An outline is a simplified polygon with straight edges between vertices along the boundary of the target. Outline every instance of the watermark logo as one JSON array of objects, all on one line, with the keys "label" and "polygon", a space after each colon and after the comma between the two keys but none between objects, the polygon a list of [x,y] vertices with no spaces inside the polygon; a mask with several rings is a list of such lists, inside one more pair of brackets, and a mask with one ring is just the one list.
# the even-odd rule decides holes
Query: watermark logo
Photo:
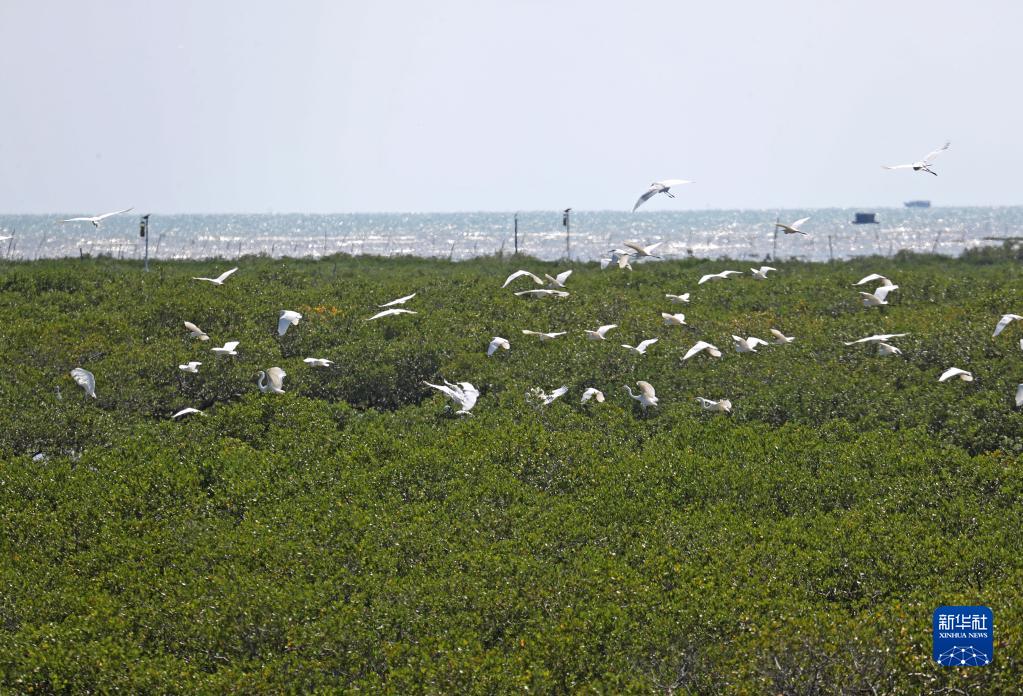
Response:
[{"label": "watermark logo", "polygon": [[984,606],[942,606],[935,609],[932,619],[933,625],[933,659],[943,666],[981,666],[989,664],[993,658],[993,614],[991,608]]}]

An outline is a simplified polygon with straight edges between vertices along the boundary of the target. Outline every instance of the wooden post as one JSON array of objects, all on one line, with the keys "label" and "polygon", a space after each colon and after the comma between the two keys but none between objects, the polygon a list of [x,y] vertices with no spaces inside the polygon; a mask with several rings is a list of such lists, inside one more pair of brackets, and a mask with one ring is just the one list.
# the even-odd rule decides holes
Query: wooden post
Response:
[{"label": "wooden post", "polygon": [[518,237],[518,213],[514,213],[514,254],[517,256],[519,252]]},{"label": "wooden post", "polygon": [[563,213],[563,224],[566,230],[566,259],[570,259],[570,215],[572,208],[566,208]]},{"label": "wooden post", "polygon": [[149,272],[148,259],[149,236],[148,232],[149,214],[141,216],[140,223],[140,236],[145,239],[144,254],[144,271]]}]

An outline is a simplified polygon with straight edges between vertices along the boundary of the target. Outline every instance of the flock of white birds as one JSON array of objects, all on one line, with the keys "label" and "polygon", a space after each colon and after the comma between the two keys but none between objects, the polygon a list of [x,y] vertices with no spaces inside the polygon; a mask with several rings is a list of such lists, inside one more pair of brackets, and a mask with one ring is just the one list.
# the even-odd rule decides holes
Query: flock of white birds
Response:
[{"label": "flock of white birds", "polygon": [[[506,288],[519,278],[528,278],[538,285],[547,287],[516,291],[515,296],[564,298],[571,294],[565,288],[573,270],[566,270],[554,276],[545,273],[543,278],[527,270],[518,270],[509,275],[501,287]],[[633,270],[632,261],[647,258],[661,258],[654,253],[662,242],[645,245],[630,240],[599,261],[601,269],[617,266],[621,270]],[[468,382],[453,383],[443,380],[444,384],[423,383],[447,396],[457,406],[456,415],[470,415],[480,395],[478,389]],[[869,274],[852,285],[857,287],[876,282],[881,283],[871,292],[859,292],[865,307],[886,306],[888,294],[900,288],[889,279],[879,274]],[[263,394],[281,394],[287,374],[282,368],[275,366],[258,372],[257,387]],[[625,392],[645,410],[659,404],[655,389],[648,381],[637,381],[638,391],[634,393],[629,385],[624,385]],[[901,355],[902,351],[890,342],[906,333],[868,336],[845,344],[877,343],[879,356]],[[670,188],[694,182],[680,179],[670,179],[652,183],[636,202],[633,211],[658,193],[674,198]],[[417,296],[413,293],[377,306],[381,311],[365,320],[369,321],[418,312],[400,307]],[[885,169],[910,169],[937,175],[930,167],[936,157],[950,148],[947,141],[944,146],[926,155],[922,160],[909,164],[884,166]],[[71,376],[89,397],[97,398],[95,375],[79,366],[71,371]],[[768,341],[754,336],[743,337],[732,334],[733,346],[738,353],[756,353],[758,347],[769,345]],[[700,339],[682,356],[683,363],[703,352],[714,359],[722,356],[721,348]],[[706,411],[731,413],[732,403],[728,398],[712,399],[698,396],[694,399]],[[546,407],[569,392],[568,386],[562,386],[548,393],[538,387],[529,395]],[[283,336],[302,319],[302,314],[292,310],[281,310],[278,319],[278,335]],[[619,327],[615,323],[581,331],[590,341],[606,341],[609,332]],[[972,372],[953,366],[943,372],[937,381],[944,382],[956,378],[968,382],[974,379]],[[648,338],[634,345],[622,343],[621,347],[642,357],[658,342],[659,338]],[[495,335],[486,348],[487,357],[511,349],[511,341]],[[811,218],[805,217],[790,223],[776,223],[776,228],[787,234],[808,234],[801,228]],[[60,222],[89,222],[98,228],[102,220],[133,209],[129,208],[96,216],[69,218]],[[552,341],[567,335],[567,331],[544,332],[522,329],[522,335],[537,337],[541,342]],[[743,271],[725,270],[718,273],[703,275],[696,285],[742,275]],[[661,312],[665,326],[687,326],[684,313]],[[239,341],[233,340],[211,350],[216,356],[236,356]],[[605,401],[605,395],[594,387],[587,387],[581,397],[581,403]],[[235,267],[214,278],[196,277],[192,279],[222,286],[237,271]],[[184,327],[195,340],[208,341],[210,337],[194,323],[185,320]],[[998,322],[992,337],[997,337],[1008,324],[1023,317],[1015,314],[1004,314]],[[328,358],[306,357],[303,361],[312,368],[330,368],[334,363]],[[754,279],[767,281],[769,272],[777,272],[777,268],[763,266],[749,270]],[[770,328],[776,345],[786,345],[796,340],[778,329]],[[664,294],[667,301],[677,304],[690,303],[691,293],[680,294]],[[182,372],[196,374],[204,363],[194,360],[178,366]],[[173,413],[172,420],[204,412],[190,406]],[[1019,384],[1015,396],[1016,407],[1023,406],[1023,384]]]}]

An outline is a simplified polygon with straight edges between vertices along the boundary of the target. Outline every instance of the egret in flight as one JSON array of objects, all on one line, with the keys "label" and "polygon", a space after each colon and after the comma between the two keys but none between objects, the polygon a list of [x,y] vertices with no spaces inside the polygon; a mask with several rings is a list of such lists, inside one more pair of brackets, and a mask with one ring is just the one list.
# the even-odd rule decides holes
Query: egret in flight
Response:
[{"label": "egret in flight", "polygon": [[230,341],[225,343],[223,347],[216,347],[211,349],[211,352],[220,355],[237,355],[236,349],[239,344],[239,341]]},{"label": "egret in flight", "polygon": [[858,286],[878,280],[883,281],[883,285],[889,286],[893,284],[891,280],[880,274],[873,273],[862,278],[856,283],[852,285]]},{"label": "egret in flight", "polygon": [[622,347],[627,349],[640,355],[645,355],[647,349],[660,339],[654,338],[652,339],[648,339],[641,342],[635,346],[625,344],[621,344]]},{"label": "egret in flight", "polygon": [[1013,320],[1023,320],[1023,316],[1012,314],[1004,314],[997,323],[992,337],[997,337]]},{"label": "egret in flight", "polygon": [[192,414],[196,414],[205,415],[201,410],[191,407],[187,407],[173,414],[171,417],[172,420],[176,420],[185,416]]},{"label": "egret in flight", "polygon": [[543,285],[543,280],[535,274],[525,270],[518,270],[509,275],[502,286],[502,288],[506,287],[517,278],[525,276],[531,278],[537,285]]},{"label": "egret in flight", "polygon": [[603,325],[594,330],[584,330],[584,332],[587,336],[588,340],[606,340],[606,334],[612,329],[617,328],[618,325],[615,325]]},{"label": "egret in flight", "polygon": [[670,294],[665,294],[666,298],[673,303],[678,303],[678,304],[690,302],[690,293],[685,293],[680,295]]},{"label": "egret in flight", "polygon": [[372,321],[383,317],[392,316],[403,314],[418,314],[418,312],[410,310],[398,308],[393,308],[384,310],[365,320],[368,321]]},{"label": "egret in flight", "polygon": [[768,345],[767,341],[754,337],[743,338],[732,334],[732,338],[737,352],[742,353],[755,353],[757,345]]},{"label": "egret in flight", "polygon": [[803,224],[807,222],[810,218],[809,216],[802,218],[795,221],[790,224],[781,223],[779,222],[775,223],[775,228],[783,230],[785,234],[801,234],[805,236],[808,234],[801,229]]},{"label": "egret in flight", "polygon": [[132,208],[128,208],[91,217],[78,217],[62,220],[61,221],[62,223],[73,222],[90,222],[94,227],[99,228],[101,221],[113,216],[134,210]]},{"label": "egret in flight", "polygon": [[944,382],[952,378],[957,377],[963,381],[967,381],[968,382],[973,381],[974,377],[972,373],[956,367],[951,367],[941,374],[938,380],[940,382]]},{"label": "egret in flight", "polygon": [[908,335],[907,333],[902,333],[898,334],[883,334],[870,336],[850,342],[844,342],[844,345],[849,346],[860,343],[877,342],[887,342],[894,338],[901,337]]},{"label": "egret in flight", "polygon": [[280,310],[280,314],[278,324],[278,334],[281,336],[285,335],[291,325],[297,325],[302,318],[301,314],[295,311],[289,310]]},{"label": "egret in flight", "polygon": [[794,341],[794,337],[786,336],[780,331],[772,328],[770,331],[775,337],[775,343],[780,345],[785,344],[791,343]]},{"label": "egret in flight", "polygon": [[890,344],[883,342],[878,342],[878,356],[899,355],[903,352],[898,348]]},{"label": "egret in flight", "polygon": [[190,332],[190,336],[201,341],[209,341],[209,336],[196,325],[190,322],[186,321],[184,323],[185,328]]},{"label": "egret in flight", "polygon": [[569,388],[566,386],[561,386],[548,394],[540,388],[534,388],[531,393],[531,395],[541,401],[544,406],[549,405],[568,392]]},{"label": "egret in flight", "polygon": [[649,199],[661,192],[670,198],[675,198],[675,195],[670,192],[671,187],[693,183],[693,181],[677,179],[667,179],[669,180],[658,181],[651,183],[648,189],[639,198],[634,205],[633,212]]},{"label": "egret in flight", "polygon": [[425,384],[443,393],[457,405],[459,406],[459,410],[455,411],[456,415],[469,415],[477,400],[480,392],[470,383],[464,382],[453,384],[444,379],[444,385],[437,385],[424,381]]},{"label": "egret in flight", "polygon": [[705,350],[713,357],[720,358],[722,354],[720,349],[705,341],[699,341],[685,354],[682,360],[685,361]]},{"label": "egret in flight", "polygon": [[663,242],[658,242],[644,247],[637,242],[624,242],[624,245],[628,247],[634,251],[637,258],[651,257],[654,258],[662,258],[652,253],[655,249],[663,244]]},{"label": "egret in flight", "polygon": [[606,400],[604,394],[596,388],[591,387],[586,389],[583,393],[580,403],[587,403],[591,398],[596,400],[598,403],[602,403]]},{"label": "egret in flight", "polygon": [[272,393],[281,394],[285,393],[283,389],[283,381],[286,376],[286,372],[279,367],[272,367],[265,371],[260,371],[258,377],[257,386],[262,393]]},{"label": "egret in flight", "polygon": [[750,270],[753,277],[760,280],[766,280],[768,276],[767,277],[767,273],[771,271],[777,271],[777,269],[772,267],[762,266],[758,269],[752,268]]},{"label": "egret in flight", "polygon": [[493,337],[488,346],[487,352],[487,356],[491,358],[498,349],[510,350],[510,343],[507,339],[497,336]]},{"label": "egret in flight", "polygon": [[687,325],[685,321],[685,315],[682,313],[671,314],[663,312],[661,314],[664,325],[671,326],[683,326]]},{"label": "egret in flight", "polygon": [[514,293],[517,296],[548,297],[567,297],[570,293],[566,291],[562,291],[551,289],[534,289],[532,290],[519,291]]},{"label": "egret in flight", "polygon": [[225,272],[216,278],[194,277],[191,279],[197,280],[206,281],[218,286],[223,285],[227,278],[237,271],[239,267],[235,267]]},{"label": "egret in flight", "polygon": [[697,285],[699,285],[711,280],[718,279],[727,279],[731,275],[741,275],[743,272],[731,270],[726,270],[716,274],[709,274],[702,276]]},{"label": "egret in flight", "polygon": [[637,381],[636,383],[639,389],[638,393],[634,394],[628,385],[623,385],[631,398],[639,402],[644,412],[651,406],[657,406],[658,402],[658,398],[655,393],[654,387],[649,383],[645,381]]},{"label": "egret in flight", "polygon": [[921,160],[910,164],[889,165],[883,165],[884,169],[892,170],[901,169],[911,169],[915,171],[924,171],[933,175],[937,176],[937,173],[930,168],[935,158],[950,148],[950,141],[948,141],[941,147],[931,152]]},{"label": "egret in flight", "polygon": [[566,335],[567,332],[554,332],[546,333],[529,330],[522,330],[523,335],[534,335],[539,337],[542,342],[553,340],[561,336]]},{"label": "egret in flight", "polygon": [[701,397],[696,397],[696,399],[703,409],[709,411],[730,413],[732,408],[731,402],[727,399],[713,400]]},{"label": "egret in flight", "polygon": [[546,274],[544,275],[548,282],[548,287],[553,288],[564,288],[568,277],[572,274],[573,270],[568,270],[553,276]]},{"label": "egret in flight", "polygon": [[75,382],[84,390],[87,395],[95,399],[98,398],[95,391],[96,383],[94,375],[89,371],[82,368],[74,368],[70,373]]},{"label": "egret in flight", "polygon": [[202,365],[202,362],[196,361],[191,361],[189,362],[178,366],[181,371],[194,374],[199,372],[198,368]]},{"label": "egret in flight", "polygon": [[303,362],[307,364],[312,367],[317,367],[328,368],[335,363],[331,360],[323,358],[308,357],[303,359]]},{"label": "egret in flight", "polygon": [[380,308],[385,308],[393,306],[401,305],[407,302],[416,296],[417,293],[413,293],[411,294],[377,306]]},{"label": "egret in flight", "polygon": [[886,300],[887,295],[893,291],[899,289],[899,285],[881,285],[872,293],[860,292],[864,306],[867,307],[887,305],[889,304]]}]

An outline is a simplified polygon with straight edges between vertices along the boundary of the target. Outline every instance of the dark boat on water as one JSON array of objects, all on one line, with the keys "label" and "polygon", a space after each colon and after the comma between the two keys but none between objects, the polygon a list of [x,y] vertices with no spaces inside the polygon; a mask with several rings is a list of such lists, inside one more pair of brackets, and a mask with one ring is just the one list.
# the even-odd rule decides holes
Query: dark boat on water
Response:
[{"label": "dark boat on water", "polygon": [[904,202],[904,206],[907,207],[927,208],[931,207],[931,202],[928,200],[913,200]]},{"label": "dark boat on water", "polygon": [[876,215],[875,213],[869,213],[857,212],[853,221],[851,222],[854,224],[877,224]]}]

